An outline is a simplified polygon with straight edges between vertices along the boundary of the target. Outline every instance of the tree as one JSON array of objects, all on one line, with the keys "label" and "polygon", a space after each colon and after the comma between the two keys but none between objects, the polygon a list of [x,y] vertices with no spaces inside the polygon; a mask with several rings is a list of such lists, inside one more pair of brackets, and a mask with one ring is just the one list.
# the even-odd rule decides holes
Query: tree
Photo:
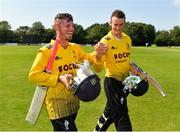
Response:
[{"label": "tree", "polygon": [[41,22],[39,21],[35,22],[32,24],[32,26],[29,31],[28,34],[32,43],[42,43],[44,39],[45,28]]},{"label": "tree", "polygon": [[51,39],[54,39],[55,37],[55,30],[51,28],[47,28],[49,29],[45,29],[44,36],[44,38],[43,42],[45,43],[49,43]]},{"label": "tree", "polygon": [[30,28],[27,26],[20,26],[20,27],[16,29],[16,33],[18,36],[18,43],[25,43],[23,44],[28,43],[28,33]]},{"label": "tree", "polygon": [[155,42],[157,46],[169,46],[173,45],[173,43],[171,39],[170,34],[168,31],[164,30],[160,31],[159,30],[156,34],[156,37]]},{"label": "tree", "polygon": [[13,36],[14,34],[12,30],[11,32],[11,28],[10,24],[6,21],[0,21],[0,43],[13,42]]},{"label": "tree", "polygon": [[174,30],[170,30],[170,34],[171,38],[174,43],[174,46],[180,46],[180,26],[176,26],[172,29]]},{"label": "tree", "polygon": [[124,32],[128,34],[131,37],[133,45],[138,46],[145,46],[146,43],[152,44],[154,42],[155,38],[155,29],[153,25],[142,23],[137,23],[133,22],[131,23],[127,22],[127,24],[126,24]]},{"label": "tree", "polygon": [[94,44],[98,42],[99,40],[100,42],[100,40],[103,36],[107,34],[110,29],[110,27],[108,23],[102,24],[96,24],[98,23],[94,24],[93,25],[89,27],[85,30],[87,35],[86,34],[85,40],[86,38],[86,43]]},{"label": "tree", "polygon": [[6,21],[0,21],[0,30],[11,30],[11,28],[10,24]]},{"label": "tree", "polygon": [[154,44],[154,42],[156,35],[155,27],[153,25],[149,24],[144,24],[144,28],[145,38],[145,44],[148,43],[151,45],[153,42]]},{"label": "tree", "polygon": [[79,43],[79,44],[83,44],[85,41],[84,42],[85,38],[84,40],[86,34],[82,26],[77,24],[75,24],[75,33],[74,31],[72,42]]}]

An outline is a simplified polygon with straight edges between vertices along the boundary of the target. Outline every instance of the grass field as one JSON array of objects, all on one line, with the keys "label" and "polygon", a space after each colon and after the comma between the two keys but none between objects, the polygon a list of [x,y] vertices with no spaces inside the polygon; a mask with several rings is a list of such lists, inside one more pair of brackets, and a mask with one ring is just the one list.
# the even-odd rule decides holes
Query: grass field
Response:
[{"label": "grass field", "polygon": [[[164,98],[158,93],[156,89],[150,86],[148,93],[141,97],[135,97],[131,95],[128,96],[128,100],[129,112],[134,130],[137,131],[180,131],[180,47],[171,48],[165,47],[167,48],[148,47],[150,48],[140,47],[134,47],[133,52],[132,59],[140,66],[146,71],[156,78],[161,84],[166,92],[168,96]],[[25,130],[32,131],[43,131],[41,130],[47,131],[52,130],[51,125],[47,117],[47,113],[44,107],[38,121],[36,125],[32,126],[25,121],[25,117],[27,113],[31,99],[34,93],[35,85],[28,81],[28,73],[34,59],[38,46],[0,46],[0,131],[27,131]],[[103,110],[106,100],[104,93],[103,88],[102,89],[101,94],[95,101],[87,103],[81,103],[80,111],[79,111],[76,122],[79,130],[86,131],[92,131],[96,123],[96,118],[100,115]],[[112,125],[108,130],[110,131],[115,130],[114,125]],[[104,76],[104,72],[98,74],[102,79]],[[89,47],[85,47],[85,50],[90,51],[93,49]]]}]

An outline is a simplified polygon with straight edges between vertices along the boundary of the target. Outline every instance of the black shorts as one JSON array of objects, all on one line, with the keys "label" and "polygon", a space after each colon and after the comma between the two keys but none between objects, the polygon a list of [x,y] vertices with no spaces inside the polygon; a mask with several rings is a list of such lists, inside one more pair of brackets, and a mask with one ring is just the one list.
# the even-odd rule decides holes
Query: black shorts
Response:
[{"label": "black shorts", "polygon": [[76,126],[75,121],[77,114],[78,113],[65,117],[59,119],[51,120],[52,126],[53,124],[54,131],[77,131],[77,127]]},{"label": "black shorts", "polygon": [[117,80],[113,78],[105,77],[104,83],[105,93],[107,97],[107,106],[109,106],[110,110],[111,117],[114,122],[118,122],[120,118],[121,119],[125,114],[126,116],[128,112],[127,101],[126,97],[127,97],[129,93],[124,93],[123,91],[124,85],[122,85],[122,82]]}]

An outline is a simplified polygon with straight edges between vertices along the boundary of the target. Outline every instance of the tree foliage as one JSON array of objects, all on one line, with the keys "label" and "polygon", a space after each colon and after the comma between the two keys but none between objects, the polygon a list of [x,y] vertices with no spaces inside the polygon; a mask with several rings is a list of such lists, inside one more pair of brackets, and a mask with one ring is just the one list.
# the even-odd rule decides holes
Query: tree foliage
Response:
[{"label": "tree foliage", "polygon": [[44,39],[45,28],[41,22],[39,21],[35,22],[32,24],[32,26],[29,31],[28,34],[32,43],[42,43]]},{"label": "tree foliage", "polygon": [[100,40],[103,36],[107,34],[110,29],[109,25],[108,23],[102,24],[96,24],[98,23],[94,24],[93,25],[89,27],[85,30],[87,35],[86,34],[85,39],[86,43],[90,44],[94,44],[98,42],[99,40],[100,42]]},{"label": "tree foliage", "polygon": [[127,23],[125,28],[125,32],[131,37],[133,45],[138,46],[145,46],[146,43],[152,44],[154,42],[155,36],[155,30],[154,26],[150,25],[151,24],[137,23],[133,22],[131,23]]},{"label": "tree foliage", "polygon": [[171,36],[170,38],[170,33],[168,31],[162,30],[164,31],[159,31],[156,33],[156,37],[155,42],[157,46],[168,46],[166,45],[171,46],[172,45]]},{"label": "tree foliage", "polygon": [[173,29],[172,29],[169,31],[164,30],[160,31],[159,30],[156,34],[156,38],[155,42],[157,46],[180,46],[180,26],[174,26]]},{"label": "tree foliage", "polygon": [[180,46],[180,26],[176,26],[171,30],[170,31],[170,35],[171,39],[173,42],[174,46]]},{"label": "tree foliage", "polygon": [[18,39],[17,42],[20,43],[26,43],[24,44],[29,43],[28,40],[28,33],[30,28],[27,26],[20,26],[20,27],[16,29],[16,34],[18,35]]},{"label": "tree foliage", "polygon": [[84,39],[86,34],[82,26],[77,24],[73,25],[75,26],[75,30],[72,41],[73,42],[80,44],[84,44],[84,40],[86,39]]},{"label": "tree foliage", "polygon": [[6,21],[0,21],[0,43],[14,42],[14,33],[11,29],[11,28],[10,24]]},{"label": "tree foliage", "polygon": [[[158,46],[180,46],[180,26],[176,26],[172,29],[168,31],[165,30],[161,31],[156,31],[154,26],[150,24],[131,22],[127,22],[124,31],[127,34],[131,37],[133,45],[136,46],[145,46],[146,42],[150,45],[154,43]],[[11,30],[11,25],[6,21],[0,21],[0,43],[7,43],[14,42],[23,44],[40,43],[49,43],[51,39],[55,39],[55,32],[53,28],[48,28],[46,29],[43,24],[39,21],[33,23],[31,27],[26,26],[22,26],[18,27],[15,31]],[[108,23],[101,24],[97,23],[94,24],[85,29],[80,25],[76,24],[75,25],[75,32],[73,36],[72,42],[78,43],[81,44],[96,44],[102,37],[106,35],[111,28]]]},{"label": "tree foliage", "polygon": [[43,38],[43,43],[49,43],[51,39],[55,39],[55,33],[54,29],[50,28],[46,29],[45,28],[44,34],[44,38],[43,36],[44,40]]}]

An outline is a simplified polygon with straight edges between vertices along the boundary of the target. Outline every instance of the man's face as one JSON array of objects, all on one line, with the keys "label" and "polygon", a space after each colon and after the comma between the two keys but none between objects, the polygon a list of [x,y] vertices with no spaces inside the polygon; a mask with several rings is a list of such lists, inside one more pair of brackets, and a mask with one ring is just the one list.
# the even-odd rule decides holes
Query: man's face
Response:
[{"label": "man's face", "polygon": [[64,19],[62,20],[58,20],[57,24],[55,21],[55,28],[56,32],[59,32],[60,38],[62,38],[69,41],[70,39],[71,41],[74,31],[74,25],[73,21],[68,21]]},{"label": "man's face", "polygon": [[112,28],[112,31],[113,35],[118,36],[119,36],[122,31],[125,24],[125,20],[121,18],[116,18],[118,17],[113,16],[111,19],[110,23]]}]

